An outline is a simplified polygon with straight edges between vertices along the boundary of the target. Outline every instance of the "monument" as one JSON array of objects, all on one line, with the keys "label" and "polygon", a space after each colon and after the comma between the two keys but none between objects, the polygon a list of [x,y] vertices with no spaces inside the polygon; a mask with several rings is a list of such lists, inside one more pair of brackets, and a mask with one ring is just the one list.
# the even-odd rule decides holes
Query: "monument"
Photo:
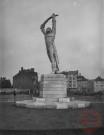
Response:
[{"label": "monument", "polygon": [[[86,101],[70,101],[70,99],[71,98],[67,97],[66,78],[66,76],[62,74],[59,73],[59,61],[57,51],[55,45],[56,26],[56,17],[59,15],[55,15],[54,12],[49,18],[45,20],[43,24],[41,24],[40,28],[43,34],[44,34],[46,47],[47,53],[48,56],[51,63],[52,71],[51,73],[47,74],[43,74],[41,77],[40,86],[40,90],[39,97],[33,97],[33,100],[17,101],[16,104],[18,106],[26,107],[31,108],[52,108],[59,109],[76,108],[82,108],[90,106],[90,102]],[[49,20],[51,20],[52,18],[52,30],[49,26],[45,31],[45,26]]]},{"label": "monument", "polygon": [[[42,75],[41,78],[41,82],[40,97],[51,98],[60,98],[65,97],[67,96],[66,87],[66,80],[65,75],[59,74],[58,75],[59,68],[58,63],[59,65],[59,61],[57,51],[55,46],[55,42],[56,28],[56,21],[55,17],[59,15],[55,15],[53,12],[52,16],[45,20],[43,24],[41,24],[40,28],[43,34],[44,34],[46,47],[47,52],[49,59],[51,63],[52,71],[50,74],[46,75]],[[45,28],[46,23],[51,19],[52,19],[52,30],[50,27],[46,28],[46,31]]]}]

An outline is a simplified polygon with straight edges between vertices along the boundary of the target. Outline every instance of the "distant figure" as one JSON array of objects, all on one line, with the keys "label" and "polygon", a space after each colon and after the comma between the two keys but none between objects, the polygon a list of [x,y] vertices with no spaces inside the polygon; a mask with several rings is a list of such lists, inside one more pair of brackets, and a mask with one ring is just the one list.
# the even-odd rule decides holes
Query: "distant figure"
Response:
[{"label": "distant figure", "polygon": [[13,92],[14,98],[14,103],[16,100],[16,92],[15,88]]},{"label": "distant figure", "polygon": [[[58,73],[59,69],[58,65],[59,63],[59,61],[57,51],[54,43],[56,32],[56,21],[55,17],[59,15],[55,15],[53,12],[52,16],[47,19],[46,20],[40,27],[40,28],[43,33],[45,37],[46,47],[48,56],[51,63],[52,69],[52,73]],[[49,26],[46,30],[45,32],[45,27],[46,23],[52,18],[52,30]]]},{"label": "distant figure", "polygon": [[33,97],[33,89],[30,89],[30,93],[32,99]]}]

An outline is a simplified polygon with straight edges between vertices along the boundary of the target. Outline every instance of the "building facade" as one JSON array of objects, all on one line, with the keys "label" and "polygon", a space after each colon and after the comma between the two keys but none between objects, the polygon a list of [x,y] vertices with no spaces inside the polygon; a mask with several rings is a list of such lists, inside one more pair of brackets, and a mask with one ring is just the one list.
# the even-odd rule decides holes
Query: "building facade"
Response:
[{"label": "building facade", "polygon": [[88,92],[94,92],[94,80],[88,80]]},{"label": "building facade", "polygon": [[77,79],[77,87],[78,85],[77,90],[83,92],[84,91],[88,91],[88,79],[87,79],[83,76],[78,76]]},{"label": "building facade", "polygon": [[70,91],[76,91],[77,89],[77,80],[78,74],[78,70],[74,71],[70,71],[66,72],[68,71],[63,71],[62,74],[66,75],[67,83],[67,89]]},{"label": "building facade", "polygon": [[104,79],[102,79],[99,75],[94,81],[94,91],[96,92],[100,91],[104,91]]},{"label": "building facade", "polygon": [[38,80],[38,73],[36,72],[34,72],[34,68],[28,69],[26,70],[25,68],[24,70],[22,66],[21,69],[14,77],[13,75],[13,87],[19,89],[30,89],[35,90],[37,86]]},{"label": "building facade", "polygon": [[8,78],[7,80],[6,77],[0,77],[0,88],[11,88],[12,87],[11,82]]}]

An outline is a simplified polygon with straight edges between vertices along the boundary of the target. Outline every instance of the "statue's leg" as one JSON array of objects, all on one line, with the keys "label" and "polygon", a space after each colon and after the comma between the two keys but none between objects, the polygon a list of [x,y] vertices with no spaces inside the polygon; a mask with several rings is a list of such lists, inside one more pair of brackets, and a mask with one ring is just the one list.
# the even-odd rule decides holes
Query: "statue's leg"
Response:
[{"label": "statue's leg", "polygon": [[48,56],[50,60],[52,69],[52,72],[55,73],[56,69],[56,62],[54,56],[54,52],[52,44],[49,45],[48,43],[48,47],[47,50]]},{"label": "statue's leg", "polygon": [[55,73],[57,74],[59,70],[58,63],[56,56],[56,52],[53,53],[55,64],[55,70],[56,68]]}]

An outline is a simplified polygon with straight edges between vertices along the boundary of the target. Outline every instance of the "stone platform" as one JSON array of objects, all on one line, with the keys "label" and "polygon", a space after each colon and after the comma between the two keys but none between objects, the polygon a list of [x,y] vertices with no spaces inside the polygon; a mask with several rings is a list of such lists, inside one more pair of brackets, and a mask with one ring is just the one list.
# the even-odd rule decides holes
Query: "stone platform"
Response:
[{"label": "stone platform", "polygon": [[43,75],[41,76],[40,91],[39,98],[35,97],[31,100],[17,101],[16,104],[18,106],[29,108],[41,108],[39,109],[48,108],[59,109],[63,109],[74,108],[72,109],[79,108],[83,108],[88,107],[90,106],[90,102],[84,101],[70,101],[70,98],[68,97],[67,96],[66,83],[66,79],[65,75],[61,74],[46,74],[48,75]]},{"label": "stone platform", "polygon": [[37,109],[35,108],[42,109],[49,109],[47,108],[52,109],[66,109],[70,108],[74,109],[81,108],[89,107],[90,106],[90,102],[86,101],[80,101],[78,100],[70,101],[70,98],[66,97],[68,98],[60,98],[55,101],[56,100],[52,101],[53,100],[48,101],[47,99],[43,98],[38,98],[34,97],[33,100],[31,100],[17,101],[16,104],[17,106],[29,108],[33,108]]}]

